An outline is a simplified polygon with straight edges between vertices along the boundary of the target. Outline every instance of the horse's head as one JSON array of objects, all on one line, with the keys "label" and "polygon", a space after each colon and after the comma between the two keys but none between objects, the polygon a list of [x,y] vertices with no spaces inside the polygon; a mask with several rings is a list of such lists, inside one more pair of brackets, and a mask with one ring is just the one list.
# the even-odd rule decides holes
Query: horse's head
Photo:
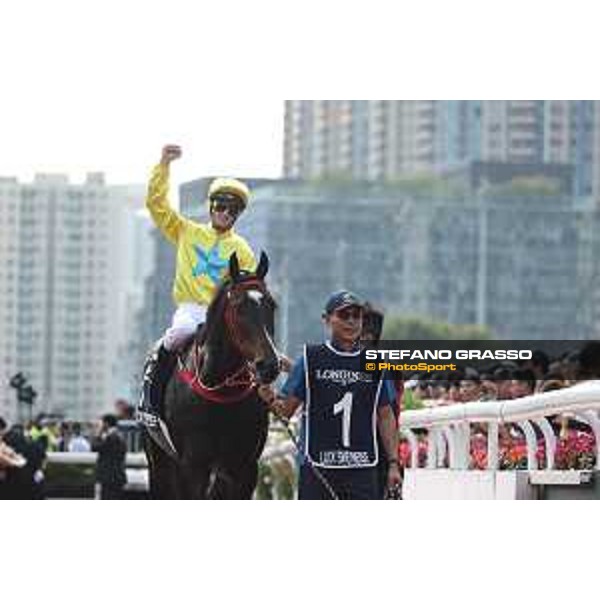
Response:
[{"label": "horse's head", "polygon": [[272,339],[274,327],[274,315],[276,304],[268,290],[264,279],[268,271],[269,263],[267,255],[262,251],[256,273],[241,272],[236,254],[231,255],[229,263],[230,280],[225,291],[224,317],[231,340],[242,356],[255,366],[259,381],[263,383],[270,383],[276,379],[279,373],[279,358]]}]

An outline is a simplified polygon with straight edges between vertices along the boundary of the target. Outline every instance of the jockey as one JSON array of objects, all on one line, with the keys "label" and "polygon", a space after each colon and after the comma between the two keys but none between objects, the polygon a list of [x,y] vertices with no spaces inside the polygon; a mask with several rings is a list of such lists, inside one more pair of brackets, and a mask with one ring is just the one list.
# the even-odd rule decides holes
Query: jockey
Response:
[{"label": "jockey", "polygon": [[146,427],[155,442],[169,454],[177,455],[163,419],[163,395],[175,365],[177,352],[205,321],[207,308],[227,273],[229,258],[235,252],[242,270],[251,271],[256,270],[256,260],[248,243],[232,229],[234,224],[249,203],[249,191],[244,183],[235,179],[221,178],[215,179],[208,188],[208,199],[210,206],[210,223],[198,223],[185,218],[169,205],[168,196],[170,163],[181,157],[181,147],[167,144],[163,149],[160,163],[153,169],[149,183],[146,205],[155,223],[167,240],[176,246],[176,270],[173,291],[174,301],[177,307],[171,325],[155,347],[145,364],[142,396],[138,406],[137,417]]}]

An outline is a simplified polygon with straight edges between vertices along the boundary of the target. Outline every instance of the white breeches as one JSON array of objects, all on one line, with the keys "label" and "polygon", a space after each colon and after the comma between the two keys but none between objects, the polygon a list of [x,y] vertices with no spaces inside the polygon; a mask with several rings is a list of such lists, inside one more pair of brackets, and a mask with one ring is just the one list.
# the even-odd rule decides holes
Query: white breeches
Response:
[{"label": "white breeches", "polygon": [[178,348],[195,333],[199,325],[205,322],[206,318],[206,307],[195,303],[182,303],[177,309],[173,316],[172,323],[165,333],[163,344],[166,349],[170,351]]}]

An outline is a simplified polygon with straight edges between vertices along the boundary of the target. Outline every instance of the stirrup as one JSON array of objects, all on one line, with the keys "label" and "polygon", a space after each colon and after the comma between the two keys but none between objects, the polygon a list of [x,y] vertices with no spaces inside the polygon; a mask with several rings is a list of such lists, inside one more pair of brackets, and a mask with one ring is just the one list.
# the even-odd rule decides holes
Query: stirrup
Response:
[{"label": "stirrup", "polygon": [[143,425],[152,439],[168,456],[174,460],[178,460],[178,454],[170,435],[167,425],[160,417],[152,413],[142,410],[138,408],[136,416],[137,421]]}]

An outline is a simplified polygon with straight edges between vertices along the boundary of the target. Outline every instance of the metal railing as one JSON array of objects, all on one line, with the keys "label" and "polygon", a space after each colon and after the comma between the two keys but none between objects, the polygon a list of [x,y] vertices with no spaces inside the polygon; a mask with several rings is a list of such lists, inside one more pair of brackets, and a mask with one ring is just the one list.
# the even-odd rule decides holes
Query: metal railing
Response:
[{"label": "metal railing", "polygon": [[499,427],[507,424],[515,426],[522,431],[526,441],[528,470],[538,470],[538,438],[534,424],[538,427],[543,439],[546,459],[545,470],[550,471],[554,469],[554,461],[557,439],[548,417],[567,413],[589,426],[595,438],[596,456],[600,456],[600,421],[598,414],[600,407],[600,380],[580,382],[572,387],[511,400],[499,401],[473,402],[443,407],[406,411],[401,415],[400,430],[410,444],[412,468],[419,468],[419,441],[415,430],[427,430],[427,455],[426,468],[433,469],[447,465],[452,469],[468,469],[470,465],[471,424],[487,424],[487,470],[496,470],[499,464]]}]

